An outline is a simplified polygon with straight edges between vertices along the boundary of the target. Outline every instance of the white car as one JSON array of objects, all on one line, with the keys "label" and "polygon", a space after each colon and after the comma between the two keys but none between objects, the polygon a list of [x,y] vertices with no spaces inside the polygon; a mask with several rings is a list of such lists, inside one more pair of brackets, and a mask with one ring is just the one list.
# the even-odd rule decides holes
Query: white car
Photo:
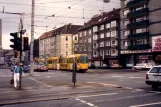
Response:
[{"label": "white car", "polygon": [[146,84],[151,85],[152,85],[152,88],[155,89],[157,89],[160,85],[161,87],[161,66],[156,66],[152,67],[147,73],[146,76],[146,82],[145,80]]},{"label": "white car", "polygon": [[150,69],[154,66],[152,64],[148,63],[142,63],[140,64],[136,64],[136,66],[133,66],[134,71],[135,70],[139,70]]}]

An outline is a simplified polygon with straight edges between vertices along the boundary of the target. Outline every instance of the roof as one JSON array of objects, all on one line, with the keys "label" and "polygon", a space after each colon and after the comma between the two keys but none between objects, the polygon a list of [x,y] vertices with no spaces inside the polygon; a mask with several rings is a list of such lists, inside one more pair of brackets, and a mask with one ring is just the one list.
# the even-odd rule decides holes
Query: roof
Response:
[{"label": "roof", "polygon": [[95,15],[90,19],[92,20],[89,20],[86,24],[85,22],[84,26],[79,29],[79,31],[82,30],[92,27],[92,26],[101,24],[107,22],[117,19],[121,18],[120,17],[120,9],[115,9],[112,11],[108,12],[104,12],[100,15]]},{"label": "roof", "polygon": [[50,31],[49,31],[42,34],[39,38],[40,39],[44,39],[49,37],[52,36],[52,33],[57,30],[55,29]]},{"label": "roof", "polygon": [[53,36],[55,36],[61,34],[76,34],[78,30],[78,29],[82,27],[82,25],[77,25],[67,24],[69,25],[65,25],[61,27],[56,29],[57,30],[53,32]]}]

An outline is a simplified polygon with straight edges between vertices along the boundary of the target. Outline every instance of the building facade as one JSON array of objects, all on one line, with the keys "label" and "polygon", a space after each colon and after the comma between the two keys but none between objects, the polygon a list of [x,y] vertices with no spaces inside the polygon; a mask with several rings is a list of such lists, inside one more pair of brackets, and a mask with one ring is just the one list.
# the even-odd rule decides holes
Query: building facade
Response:
[{"label": "building facade", "polygon": [[39,37],[39,57],[43,58],[47,58],[51,56],[51,37],[53,30],[52,30],[48,32],[46,32]]},{"label": "building facade", "polygon": [[55,37],[55,41],[53,42],[55,45],[54,57],[55,56],[64,56],[73,54],[73,43],[72,45],[73,39],[73,34],[75,34],[80,27],[83,27],[80,25],[74,25],[68,24],[70,25],[66,25],[59,28],[57,28],[57,30],[53,32],[52,38],[53,37]]},{"label": "building facade", "polygon": [[84,24],[84,25],[80,30],[79,28],[78,37],[78,41],[75,45],[74,53],[87,54],[88,54],[89,64],[90,67],[92,63],[93,64],[97,67],[100,67],[104,64],[111,66],[114,64],[119,64],[119,53],[120,49],[119,45],[120,29],[120,9],[114,9],[113,11],[109,12],[105,12],[100,15],[95,15],[91,20]]},{"label": "building facade", "polygon": [[161,1],[155,0],[121,0],[121,9],[120,13],[121,17],[121,59],[122,57],[121,63],[122,63],[124,67],[130,67],[137,64],[138,63],[153,63],[153,64],[161,62],[161,55],[158,53],[161,52],[161,41],[160,43],[161,37],[161,29],[160,31],[161,24],[161,20],[160,20],[158,15],[161,14],[161,9],[156,5],[160,4]]}]

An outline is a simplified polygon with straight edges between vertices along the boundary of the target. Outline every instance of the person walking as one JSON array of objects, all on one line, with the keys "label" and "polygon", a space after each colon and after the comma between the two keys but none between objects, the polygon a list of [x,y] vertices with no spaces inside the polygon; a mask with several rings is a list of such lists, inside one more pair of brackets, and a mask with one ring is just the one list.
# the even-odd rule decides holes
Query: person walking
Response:
[{"label": "person walking", "polygon": [[18,66],[16,63],[14,71],[14,87],[17,88],[19,87],[20,75],[20,69],[21,67],[21,72],[23,72],[22,64],[20,63]]}]

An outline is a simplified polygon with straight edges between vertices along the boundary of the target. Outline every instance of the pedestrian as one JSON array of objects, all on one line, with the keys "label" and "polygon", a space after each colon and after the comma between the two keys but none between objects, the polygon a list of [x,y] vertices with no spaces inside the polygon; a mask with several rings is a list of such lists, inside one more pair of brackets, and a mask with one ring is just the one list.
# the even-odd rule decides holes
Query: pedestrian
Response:
[{"label": "pedestrian", "polygon": [[19,66],[18,64],[15,65],[14,74],[14,87],[17,88],[19,87],[20,75],[20,69],[21,67],[21,72],[23,72],[22,64],[20,62]]}]

